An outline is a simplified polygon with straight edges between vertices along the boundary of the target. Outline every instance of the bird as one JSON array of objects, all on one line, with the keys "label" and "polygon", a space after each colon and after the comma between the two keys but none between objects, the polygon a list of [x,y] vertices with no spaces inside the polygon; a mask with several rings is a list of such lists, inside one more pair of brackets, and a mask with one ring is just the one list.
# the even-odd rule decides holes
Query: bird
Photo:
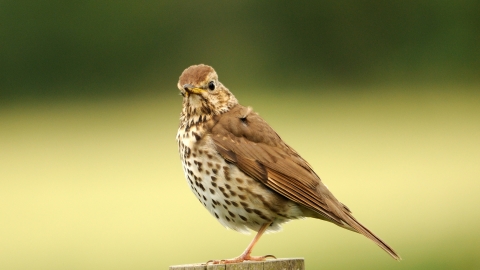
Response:
[{"label": "bird", "polygon": [[242,254],[230,259],[212,260],[208,263],[218,264],[239,263],[245,261],[261,261],[275,257],[271,255],[259,256],[251,256],[252,249],[264,233],[279,231],[282,224],[292,220],[308,217],[327,221],[346,229],[363,235],[371,240],[396,260],[401,260],[400,256],[385,242],[364,226],[353,216],[349,208],[336,199],[312,168],[294,149],[285,143],[272,127],[250,107],[242,106],[228,88],[219,81],[217,73],[211,66],[200,64],[191,66],[184,70],[179,78],[177,86],[183,98],[179,126],[176,138],[184,174],[190,188],[200,202],[224,227],[243,233],[258,232]]}]

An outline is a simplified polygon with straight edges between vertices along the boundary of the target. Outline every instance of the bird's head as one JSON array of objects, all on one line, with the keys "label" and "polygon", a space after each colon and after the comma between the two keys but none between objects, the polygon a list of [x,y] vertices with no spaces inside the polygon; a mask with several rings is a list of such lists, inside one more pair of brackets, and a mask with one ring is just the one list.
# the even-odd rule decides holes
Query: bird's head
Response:
[{"label": "bird's head", "polygon": [[234,96],[218,79],[218,75],[212,67],[201,64],[191,66],[184,70],[180,77],[177,85],[183,98],[183,109],[182,113],[185,117],[194,119],[198,117],[201,119],[226,112],[238,103],[237,99]]}]

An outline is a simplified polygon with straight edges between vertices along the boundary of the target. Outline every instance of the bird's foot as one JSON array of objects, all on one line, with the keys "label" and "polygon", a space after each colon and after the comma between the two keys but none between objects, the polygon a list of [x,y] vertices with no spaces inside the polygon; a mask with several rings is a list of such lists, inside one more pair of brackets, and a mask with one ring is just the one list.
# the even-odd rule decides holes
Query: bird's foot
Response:
[{"label": "bird's foot", "polygon": [[264,261],[268,258],[271,258],[276,259],[276,257],[272,255],[258,256],[251,256],[248,254],[243,254],[239,256],[231,259],[215,260],[210,260],[205,264],[225,264],[240,263],[246,261]]}]

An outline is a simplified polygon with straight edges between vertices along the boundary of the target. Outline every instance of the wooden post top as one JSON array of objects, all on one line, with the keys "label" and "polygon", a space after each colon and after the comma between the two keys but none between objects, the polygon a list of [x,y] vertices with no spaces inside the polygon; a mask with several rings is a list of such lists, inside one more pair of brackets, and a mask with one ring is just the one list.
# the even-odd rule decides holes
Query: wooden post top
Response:
[{"label": "wooden post top", "polygon": [[230,264],[224,265],[226,264],[214,265],[198,264],[180,265],[170,266],[168,270],[305,270],[304,262],[304,258],[280,258],[282,259],[269,260],[257,262],[246,261],[242,263]]}]

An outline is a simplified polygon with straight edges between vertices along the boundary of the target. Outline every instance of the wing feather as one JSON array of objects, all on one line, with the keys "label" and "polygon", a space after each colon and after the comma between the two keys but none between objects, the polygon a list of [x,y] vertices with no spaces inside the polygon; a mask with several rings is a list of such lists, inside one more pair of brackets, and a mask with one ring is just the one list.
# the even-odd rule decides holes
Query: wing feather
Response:
[{"label": "wing feather", "polygon": [[245,174],[262,183],[276,192],[300,205],[309,209],[318,214],[317,218],[324,219],[344,228],[360,233],[372,240],[394,258],[400,260],[398,254],[389,246],[355,219],[351,214],[349,209],[335,198],[312,169],[310,165],[297,154],[294,150],[284,143],[275,131],[261,118],[249,109],[237,104],[231,111],[215,117],[210,130],[212,139],[218,152],[227,161],[236,164]]},{"label": "wing feather", "polygon": [[296,152],[283,142],[278,135],[264,120],[252,112],[242,119],[247,108],[238,105],[230,111],[216,118],[216,122],[211,129],[211,136],[218,152],[229,162],[237,164],[241,171],[272,189],[287,198],[325,217],[335,223],[341,224],[340,218],[329,207],[322,196],[318,193],[319,188],[327,190],[326,188],[307,162],[300,157]]}]

